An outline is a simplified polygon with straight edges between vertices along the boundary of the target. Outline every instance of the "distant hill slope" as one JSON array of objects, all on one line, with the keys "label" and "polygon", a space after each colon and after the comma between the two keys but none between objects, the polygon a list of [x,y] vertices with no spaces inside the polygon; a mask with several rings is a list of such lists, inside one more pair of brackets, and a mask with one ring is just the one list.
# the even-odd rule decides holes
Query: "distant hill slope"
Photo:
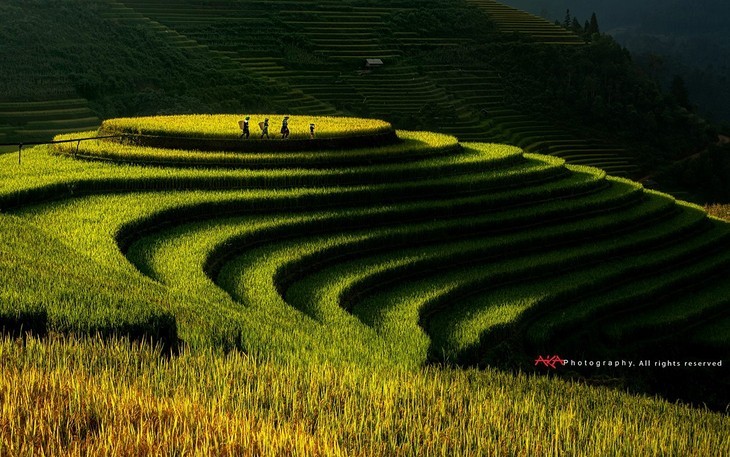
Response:
[{"label": "distant hill slope", "polygon": [[514,8],[493,0],[467,0],[467,2],[476,6],[487,12],[492,20],[497,24],[497,28],[502,32],[507,33],[517,33],[526,35],[541,43],[548,44],[560,44],[564,45],[577,44],[586,44],[577,35],[559,26],[555,25],[544,18],[530,14],[525,11]]},{"label": "distant hill slope", "polygon": [[235,111],[245,107],[249,109],[307,111],[314,106],[321,111],[337,112],[332,106],[292,90],[273,81],[247,72],[239,63],[196,43],[183,39],[172,30],[140,18],[139,14],[122,11],[117,3],[102,1],[74,1],[22,2],[15,0],[0,5],[4,23],[0,36],[4,45],[0,50],[3,66],[0,80],[0,142],[46,140],[67,128],[97,128],[100,117],[134,113]]},{"label": "distant hill slope", "polygon": [[[582,21],[588,19],[593,12],[597,13],[602,32],[608,33],[637,56],[637,62],[651,70],[665,87],[669,87],[673,77],[680,74],[685,81],[692,101],[700,112],[718,122],[730,122],[730,87],[727,83],[730,73],[730,29],[727,19],[730,15],[730,2],[723,0],[645,0],[640,2],[624,0],[504,0],[506,4],[538,14],[550,20],[563,20],[567,9]],[[661,56],[661,59],[649,58],[649,55]]]},{"label": "distant hill slope", "polygon": [[[671,137],[679,130],[661,115],[667,109],[651,87],[636,82],[627,59],[603,55],[579,37],[537,17],[490,0],[449,1],[427,0],[417,6],[405,1],[219,1],[181,0],[60,2],[29,3],[12,0],[4,8],[16,25],[0,32],[7,43],[10,76],[4,83],[9,101],[49,98],[23,82],[23,75],[36,74],[36,67],[60,76],[66,98],[86,97],[99,117],[159,113],[277,111],[318,114],[351,114],[386,118],[401,128],[437,130],[453,134],[466,141],[491,141],[517,144],[529,150],[562,156],[575,163],[599,166],[614,174],[636,177],[685,147]],[[6,139],[22,140],[24,130],[15,119],[5,134]],[[363,67],[365,58],[382,58],[384,67],[370,70]],[[616,82],[640,90],[604,92]],[[20,57],[29,42],[35,43],[30,61]],[[651,118],[632,118],[631,112],[648,113]],[[599,59],[595,68],[585,68],[583,62]],[[610,62],[610,73],[600,70],[600,62]],[[605,119],[622,119],[609,126]]]}]

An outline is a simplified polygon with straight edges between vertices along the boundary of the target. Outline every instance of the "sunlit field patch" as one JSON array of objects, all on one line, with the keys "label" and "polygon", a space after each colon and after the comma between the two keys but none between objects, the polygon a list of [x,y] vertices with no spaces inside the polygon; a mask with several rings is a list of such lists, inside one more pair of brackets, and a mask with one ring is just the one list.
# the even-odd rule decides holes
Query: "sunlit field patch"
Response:
[{"label": "sunlit field patch", "polygon": [[363,136],[393,131],[391,124],[382,120],[345,117],[315,116],[308,116],[281,114],[243,114],[187,115],[178,115],[111,119],[103,122],[99,132],[106,134],[123,134],[190,137],[201,138],[224,139],[238,138],[242,134],[239,122],[250,116],[250,130],[252,139],[259,138],[261,131],[258,124],[269,118],[269,133],[273,136],[278,136],[283,118],[287,116],[291,139],[305,139],[310,137],[310,124],[315,123],[315,137],[327,138],[349,136]]},{"label": "sunlit field patch", "polygon": [[[560,157],[524,153],[516,146],[459,142],[452,136],[426,132],[392,131],[387,124],[367,121],[341,133],[360,142],[346,147],[320,149],[312,139],[257,141],[272,149],[229,151],[144,146],[133,141],[79,140],[95,131],[57,137],[70,142],[24,151],[21,164],[14,155],[0,156],[0,326],[26,338],[26,346],[0,341],[0,366],[8,376],[0,395],[18,385],[29,387],[0,416],[0,453],[55,453],[85,445],[90,452],[184,453],[215,441],[218,453],[253,455],[299,448],[303,455],[520,455],[707,454],[710,449],[727,448],[727,420],[707,412],[542,377],[496,373],[489,364],[532,371],[538,354],[576,355],[564,351],[592,350],[605,357],[617,356],[614,340],[648,351],[704,348],[710,355],[727,347],[726,303],[730,229],[698,208],[593,167],[569,165]],[[209,140],[242,143],[235,115],[222,127],[206,124]],[[14,419],[37,395],[49,400],[28,421]],[[700,373],[691,382],[709,392],[723,380]],[[683,334],[681,347],[667,339],[666,328]],[[372,145],[373,136],[385,132],[395,141]],[[310,150],[282,149],[298,141],[313,146]],[[182,124],[174,134],[195,130]],[[710,399],[717,409],[722,394]],[[56,340],[57,334],[82,338]],[[590,451],[579,446],[589,439]]]},{"label": "sunlit field patch", "polygon": [[[96,139],[77,142],[72,141],[53,145],[53,150],[58,153],[79,158],[105,160],[117,162],[156,164],[166,164],[174,166],[180,166],[244,168],[300,168],[304,167],[321,168],[330,168],[346,165],[358,165],[407,161],[422,156],[440,156],[459,151],[460,147],[456,139],[452,136],[430,132],[397,131],[399,141],[377,147],[368,144],[367,137],[362,140],[363,146],[348,149],[284,151],[273,148],[269,151],[218,151],[214,150],[204,151],[186,149],[142,146],[125,142]],[[97,137],[97,132],[90,131],[55,136],[56,141],[65,141]],[[300,140],[300,144],[308,145],[311,140]],[[515,153],[522,153],[518,148],[514,148]],[[243,141],[235,140],[239,144],[244,145]]]}]

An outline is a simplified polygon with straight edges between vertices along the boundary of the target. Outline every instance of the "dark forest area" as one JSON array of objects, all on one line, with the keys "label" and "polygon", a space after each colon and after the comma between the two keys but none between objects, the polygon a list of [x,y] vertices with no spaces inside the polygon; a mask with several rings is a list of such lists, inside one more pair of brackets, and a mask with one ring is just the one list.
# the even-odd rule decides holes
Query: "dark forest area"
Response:
[{"label": "dark forest area", "polygon": [[579,1],[571,0],[505,0],[504,3],[562,23],[567,10],[583,24],[595,11],[603,33],[607,33],[632,52],[637,63],[666,88],[670,88],[673,80],[678,76],[685,82],[691,100],[698,112],[709,119],[727,124],[730,120],[730,26],[730,2],[722,0],[673,0],[669,1],[649,0],[638,2],[623,0],[606,1],[592,0]]}]

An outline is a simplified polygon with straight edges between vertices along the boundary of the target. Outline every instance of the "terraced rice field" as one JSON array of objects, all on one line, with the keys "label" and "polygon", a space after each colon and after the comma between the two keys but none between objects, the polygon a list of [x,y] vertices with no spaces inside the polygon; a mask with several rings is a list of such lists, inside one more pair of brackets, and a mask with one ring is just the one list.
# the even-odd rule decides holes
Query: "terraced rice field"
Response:
[{"label": "terraced rice field", "polygon": [[[104,332],[151,336],[172,347],[181,340],[196,347],[217,346],[258,353],[300,357],[416,367],[435,360],[481,365],[507,359],[511,365],[528,366],[536,354],[560,351],[575,357],[621,356],[615,337],[637,344],[632,356],[658,354],[667,350],[719,355],[728,347],[721,328],[710,341],[703,329],[726,317],[729,226],[707,216],[703,210],[592,168],[568,165],[560,158],[523,153],[518,147],[464,142],[445,135],[402,131],[380,147],[364,147],[374,133],[363,120],[362,147],[344,151],[273,151],[286,140],[256,140],[240,152],[173,151],[118,143],[112,139],[89,142],[61,144],[49,151],[34,150],[19,167],[12,157],[3,157],[1,202],[7,233],[21,233],[4,239],[6,250],[31,246],[20,263],[32,271],[50,269],[35,263],[34,249],[48,245],[43,262],[75,273],[60,278],[42,277],[17,282],[20,272],[5,266],[3,325],[27,325],[39,331]],[[129,281],[133,291],[121,298],[84,296],[79,282],[103,277],[110,291]],[[343,132],[354,131],[356,120],[343,121]],[[92,162],[63,158],[65,154],[97,159]],[[681,349],[676,343],[676,334],[683,334]],[[387,124],[367,121],[382,130]],[[707,300],[694,300],[701,290]]]},{"label": "terraced rice field", "polygon": [[584,44],[583,40],[573,33],[542,18],[500,3],[494,0],[465,0],[470,4],[479,7],[489,14],[503,33],[516,33],[528,36],[536,42],[544,44],[561,45],[580,45]]},{"label": "terraced rice field", "polygon": [[[269,32],[274,25],[267,17],[266,2],[247,4],[245,8],[232,8],[230,3],[207,3],[193,2],[189,4],[177,2],[121,2],[109,0],[108,10],[102,14],[107,20],[116,21],[131,27],[143,26],[153,30],[173,46],[183,49],[191,55],[211,60],[224,72],[254,71],[263,81],[278,91],[271,97],[274,102],[288,107],[292,113],[307,113],[325,115],[339,114],[338,110],[326,102],[315,98],[274,78],[281,75],[283,68],[276,64],[276,58],[268,58],[278,53]],[[216,24],[215,30],[210,30],[211,24]]]},{"label": "terraced rice field", "polygon": [[[408,129],[408,119],[423,117],[433,118],[433,129],[455,135],[462,141],[504,142],[517,145],[531,152],[548,153],[563,157],[569,162],[599,167],[614,175],[636,177],[639,169],[632,154],[618,146],[590,138],[578,132],[566,132],[548,123],[509,108],[505,101],[503,84],[494,69],[414,65],[412,56],[425,49],[454,48],[479,44],[471,39],[429,33],[422,30],[395,30],[389,22],[395,15],[412,13],[416,9],[405,3],[363,5],[359,2],[310,1],[306,2],[272,1],[247,2],[246,8],[233,8],[229,2],[204,2],[189,0],[172,4],[164,0],[149,2],[129,0],[114,3],[112,16],[143,21],[182,43],[192,42],[227,61],[233,71],[242,68],[289,88],[280,95],[281,101],[299,112],[322,114],[359,113],[395,120]],[[451,7],[480,9],[504,34],[519,33],[542,45],[580,45],[584,42],[573,33],[537,17],[490,0],[474,1]],[[293,34],[300,42],[296,45],[307,49],[306,69],[291,61],[292,56],[283,55],[281,45],[271,33],[272,29]],[[365,58],[381,58],[386,66],[371,73],[359,71]]]},{"label": "terraced rice field", "polygon": [[466,107],[477,113],[481,122],[476,129],[472,126],[448,125],[443,130],[465,140],[485,140],[503,142],[517,145],[531,152],[554,155],[563,158],[571,164],[594,166],[603,169],[612,175],[630,177],[635,176],[639,169],[631,153],[623,148],[599,140],[588,138],[579,132],[567,131],[550,123],[505,107],[505,95],[502,78],[499,72],[482,68],[459,68],[449,65],[435,65],[427,68],[426,73],[440,87]]},{"label": "terraced rice field", "polygon": [[[515,144],[531,152],[548,153],[563,157],[570,163],[597,166],[614,175],[637,177],[637,165],[632,153],[598,139],[586,138],[579,132],[567,132],[508,107],[505,102],[503,85],[492,69],[447,68],[443,66],[421,66],[417,57],[421,51],[482,44],[470,39],[420,29],[404,30],[393,28],[390,21],[398,15],[413,13],[416,9],[406,2],[365,4],[358,2],[265,0],[246,2],[245,8],[232,2],[168,1],[109,1],[99,11],[102,20],[133,28],[144,27],[154,32],[173,47],[181,49],[192,59],[209,60],[222,74],[248,72],[273,89],[272,103],[294,113],[326,115],[349,113],[387,118],[405,128],[411,128],[412,119],[434,119],[429,128],[455,135],[462,141],[488,141]],[[0,104],[0,142],[47,140],[55,134],[95,128],[100,121],[82,99],[68,99],[20,106]],[[457,11],[482,11],[504,34],[518,32],[543,45],[581,44],[579,37],[541,19],[490,0],[451,5]],[[364,58],[382,58],[386,66],[371,73],[361,72]],[[296,42],[290,49],[300,49],[290,56],[278,37],[282,33],[291,35]],[[211,84],[226,84],[224,79]]]},{"label": "terraced rice field", "polygon": [[39,102],[0,102],[0,143],[20,141],[30,142],[47,141],[59,133],[74,132],[85,129],[89,130],[97,128],[101,122],[94,112],[89,108],[87,99],[62,99]]},{"label": "terraced rice field", "polygon": [[[28,339],[26,345],[0,341],[0,363],[11,377],[10,384],[27,390],[7,407],[29,409],[22,399],[44,394],[49,400],[35,426],[7,417],[1,448],[25,454],[76,447],[83,427],[87,449],[154,449],[169,453],[202,446],[225,453],[302,448],[312,455],[338,455],[344,449],[378,455],[526,452],[558,430],[559,439],[541,455],[604,455],[620,448],[639,456],[668,449],[686,456],[728,449],[726,418],[606,390],[496,372],[490,366],[542,372],[533,362],[540,353],[578,359],[686,357],[711,361],[727,353],[730,226],[697,208],[595,168],[568,165],[558,157],[529,154],[514,146],[460,142],[442,133],[396,131],[380,120],[330,119],[332,134],[357,138],[359,146],[326,150],[286,149],[287,140],[238,140],[235,124],[229,134],[217,127],[240,116],[220,116],[189,130],[184,118],[167,118],[169,129],[213,142],[227,134],[244,145],[240,151],[172,150],[107,139],[30,150],[20,166],[13,157],[0,156],[0,325],[13,336],[29,331],[47,340]],[[689,371],[693,385],[714,390],[716,405],[727,401],[727,380],[711,368]],[[504,430],[515,428],[532,439],[486,440],[472,428]],[[202,441],[224,433],[201,418],[215,417],[232,427],[218,444]],[[116,341],[117,336],[158,343],[158,349]],[[639,372],[609,371],[630,384]],[[139,118],[135,132],[154,127],[154,120]],[[77,405],[62,392],[75,392],[89,402]],[[397,133],[378,146],[370,145],[383,132]],[[605,376],[605,372],[573,368],[585,376]],[[539,404],[575,410],[570,417]],[[58,343],[58,333],[82,338]],[[165,363],[159,350],[178,353]],[[128,119],[108,122],[118,127],[136,122]],[[501,395],[487,400],[482,386]],[[479,367],[475,370],[447,369],[447,365]],[[519,422],[503,424],[499,411]],[[53,430],[65,430],[70,439],[61,440]],[[102,335],[96,342],[84,340],[83,335]],[[437,422],[448,429],[434,435]],[[130,398],[147,398],[133,407]],[[149,442],[145,430],[160,438]],[[145,411],[137,421],[132,410]],[[329,445],[332,435],[342,447]]]}]

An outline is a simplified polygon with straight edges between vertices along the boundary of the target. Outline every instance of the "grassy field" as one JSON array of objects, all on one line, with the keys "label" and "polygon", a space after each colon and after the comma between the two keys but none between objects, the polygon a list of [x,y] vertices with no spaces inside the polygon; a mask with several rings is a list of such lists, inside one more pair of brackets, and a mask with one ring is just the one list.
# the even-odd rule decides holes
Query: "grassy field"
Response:
[{"label": "grassy field", "polygon": [[[6,62],[0,86],[0,143],[50,139],[56,134],[96,128],[104,118],[201,112],[284,112],[318,116],[346,115],[384,118],[400,129],[439,131],[465,140],[516,144],[529,152],[557,155],[572,163],[596,166],[614,175],[637,178],[654,166],[644,154],[675,156],[674,126],[667,127],[661,119],[637,119],[638,113],[663,111],[655,106],[635,106],[636,100],[654,100],[661,95],[632,79],[616,81],[633,70],[626,56],[596,54],[582,37],[542,19],[491,0],[450,1],[422,0],[417,6],[401,1],[292,2],[284,0],[249,0],[243,9],[238,2],[171,1],[54,0],[54,8],[18,0],[8,0],[0,12],[12,25],[0,31]],[[651,153],[631,139],[617,138],[613,132],[656,123],[658,131],[642,132],[641,138],[667,138],[665,144],[651,144]],[[598,69],[603,61],[622,68],[606,82],[601,79],[611,72],[601,69],[575,78],[581,85],[562,87],[572,69],[562,74],[560,68]],[[628,121],[620,129],[591,119],[606,112]],[[597,100],[596,90],[614,84],[625,88],[602,96],[594,107],[583,101]],[[384,58],[384,66],[372,70],[362,67],[366,58]],[[555,85],[548,90],[535,86],[535,81],[549,76]],[[543,100],[526,107],[547,94],[558,94],[566,100]],[[535,67],[549,67],[553,73],[530,75]],[[556,113],[565,106],[572,119]],[[636,95],[627,88],[645,87]],[[680,152],[698,148],[694,143]]]},{"label": "grassy field", "polygon": [[3,405],[0,415],[0,451],[4,455],[209,455],[214,456],[299,455],[324,456],[498,455],[583,456],[630,455],[705,456],[726,454],[730,449],[727,417],[610,390],[532,376],[506,374],[495,370],[455,370],[432,367],[417,371],[398,369],[364,369],[357,365],[284,365],[235,352],[225,355],[212,350],[193,352],[186,350],[171,359],[163,356],[158,349],[138,343],[51,337],[43,341],[32,338],[23,343],[7,339],[0,340],[0,397]]},{"label": "grassy field", "polygon": [[[24,152],[21,165],[14,154],[0,155],[0,325],[7,335],[0,345],[0,363],[3,368],[0,455],[93,454],[326,455],[719,455],[730,452],[727,417],[700,406],[725,411],[728,377],[718,368],[639,369],[559,367],[555,371],[535,365],[537,356],[554,354],[570,360],[665,359],[714,362],[727,355],[730,227],[699,208],[596,169],[498,144],[463,143],[439,133],[396,131],[399,141],[376,146],[353,125],[390,127],[383,123],[350,119],[340,125],[356,145],[346,150],[227,151],[177,151],[104,140],[39,147]],[[626,391],[694,402],[693,408]]]},{"label": "grassy field", "polygon": [[[243,120],[244,115],[193,115],[159,116],[143,118],[125,118],[108,120],[102,123],[101,132],[112,134],[126,134],[164,136],[172,136],[220,139],[238,138],[241,133],[239,122]],[[310,134],[309,129],[310,123],[315,124],[317,137],[361,136],[392,131],[391,124],[380,120],[368,120],[356,118],[316,116],[304,116],[286,115],[289,127],[294,132],[291,138],[309,138]],[[284,114],[256,114],[255,120],[251,122],[250,129],[255,133],[257,124],[267,118],[279,123],[284,118]],[[277,126],[272,124],[270,128],[275,137],[277,132]]]}]

